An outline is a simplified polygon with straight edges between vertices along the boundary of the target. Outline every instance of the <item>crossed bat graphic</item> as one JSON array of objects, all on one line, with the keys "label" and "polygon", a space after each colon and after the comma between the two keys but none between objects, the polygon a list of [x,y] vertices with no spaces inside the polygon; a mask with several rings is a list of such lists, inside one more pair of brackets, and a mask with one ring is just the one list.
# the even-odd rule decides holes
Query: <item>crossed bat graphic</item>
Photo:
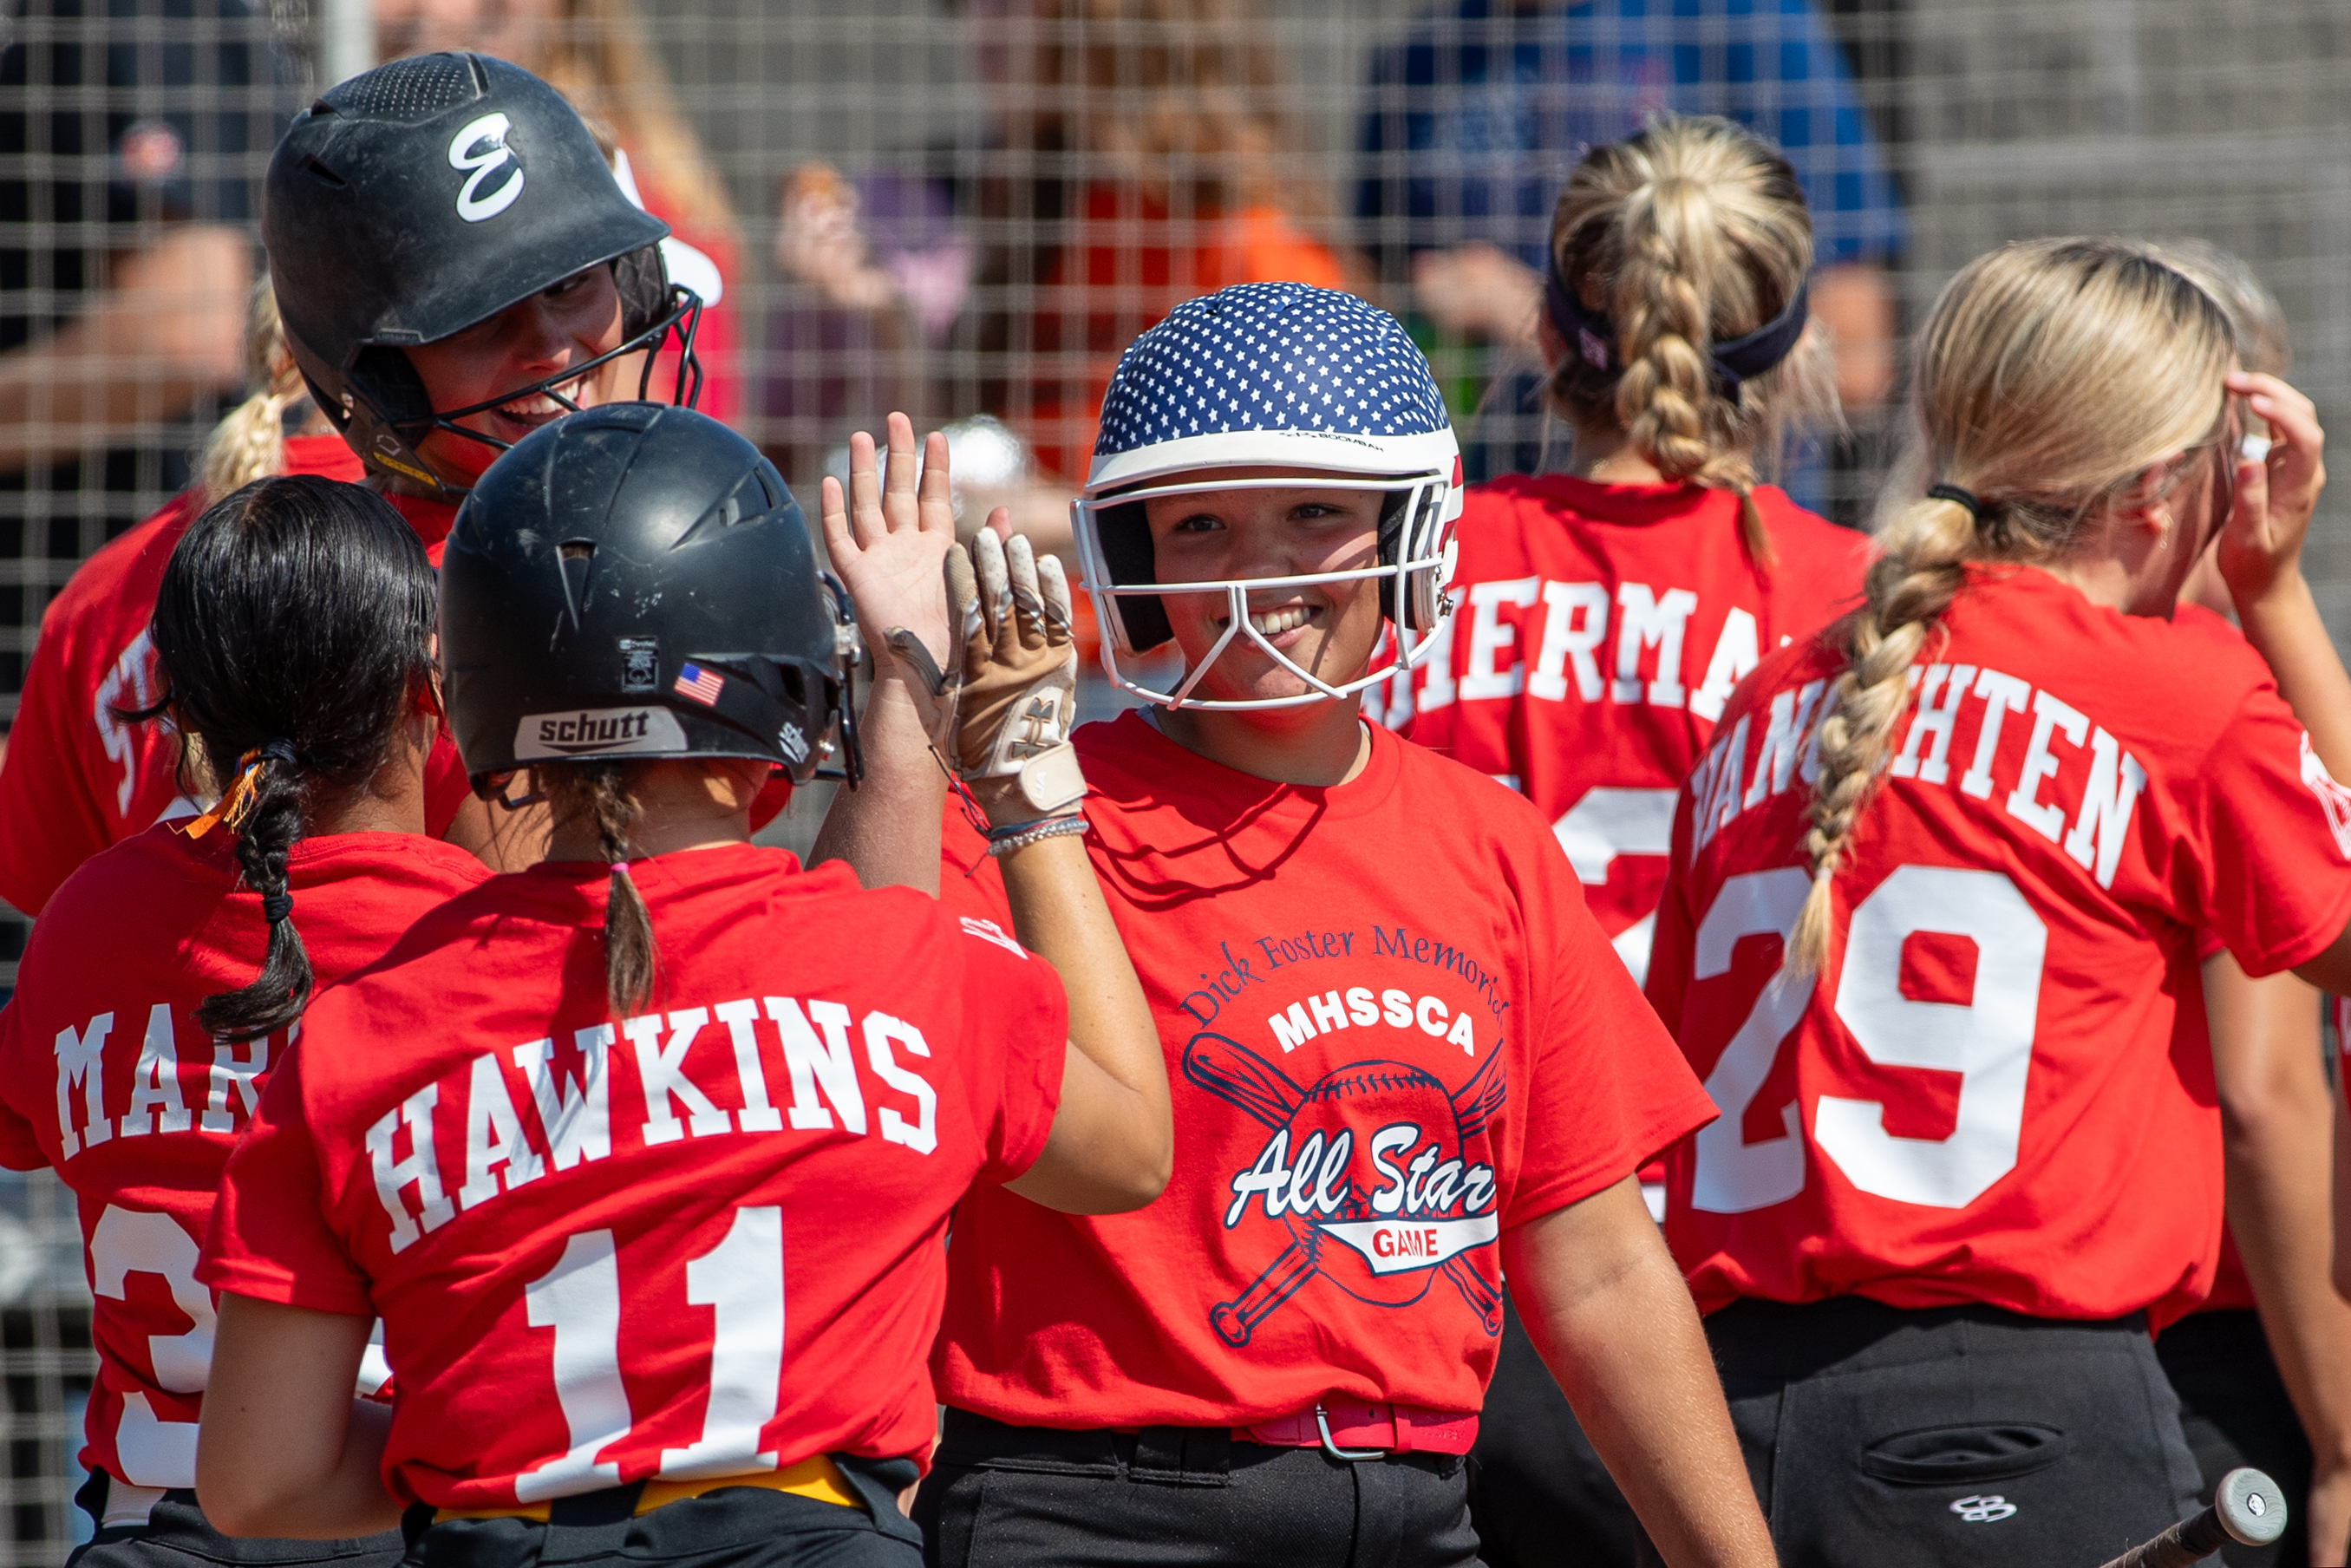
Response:
[{"label": "crossed bat graphic", "polygon": [[[1408,1095],[1426,1094],[1428,1109],[1452,1116],[1461,1147],[1478,1134],[1506,1101],[1505,1076],[1496,1051],[1457,1093],[1422,1069],[1394,1061],[1361,1061],[1332,1070],[1311,1089],[1303,1088],[1259,1054],[1225,1037],[1203,1032],[1187,1043],[1183,1061],[1184,1074],[1198,1086],[1241,1109],[1272,1133],[1289,1128],[1325,1087],[1338,1081],[1372,1076]],[[1210,1312],[1211,1323],[1222,1339],[1236,1348],[1247,1345],[1256,1328],[1315,1273],[1326,1271],[1321,1256],[1328,1239],[1316,1227],[1291,1219],[1290,1243],[1238,1300],[1220,1303]],[[1478,1314],[1488,1334],[1499,1333],[1502,1321],[1500,1292],[1472,1268],[1467,1255],[1458,1254],[1438,1265]],[[1350,1190],[1359,1204],[1364,1197],[1350,1180]]]}]

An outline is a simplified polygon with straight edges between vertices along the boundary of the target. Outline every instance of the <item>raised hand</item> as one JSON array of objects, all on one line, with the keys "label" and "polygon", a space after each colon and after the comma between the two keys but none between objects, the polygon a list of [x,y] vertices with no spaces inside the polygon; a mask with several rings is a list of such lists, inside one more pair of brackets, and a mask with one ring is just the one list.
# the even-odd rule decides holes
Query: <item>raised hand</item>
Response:
[{"label": "raised hand", "polygon": [[947,443],[940,433],[928,436],[918,477],[913,425],[904,414],[893,413],[887,420],[887,473],[878,469],[875,443],[866,432],[854,433],[850,441],[850,479],[847,490],[831,476],[821,481],[821,525],[833,569],[849,590],[875,664],[875,681],[903,681],[925,715],[925,728],[943,739],[953,717],[956,638],[952,635],[943,565],[955,542]]},{"label": "raised hand", "polygon": [[2275,376],[2234,372],[2225,382],[2230,392],[2248,399],[2252,411],[2269,423],[2271,445],[2264,460],[2229,454],[2235,465],[2234,504],[2217,542],[2217,564],[2242,616],[2283,584],[2299,577],[2299,558],[2325,476],[2323,460],[2324,437],[2313,402]]},{"label": "raised hand", "polygon": [[1059,559],[1037,557],[1026,538],[1000,538],[1009,515],[1000,507],[971,542],[967,567],[960,558],[949,560],[948,576],[961,631],[961,704],[956,736],[956,768],[993,821],[1004,825],[1065,811],[1083,794],[1083,782],[1067,737],[1074,722],[1077,665],[1069,585]]}]

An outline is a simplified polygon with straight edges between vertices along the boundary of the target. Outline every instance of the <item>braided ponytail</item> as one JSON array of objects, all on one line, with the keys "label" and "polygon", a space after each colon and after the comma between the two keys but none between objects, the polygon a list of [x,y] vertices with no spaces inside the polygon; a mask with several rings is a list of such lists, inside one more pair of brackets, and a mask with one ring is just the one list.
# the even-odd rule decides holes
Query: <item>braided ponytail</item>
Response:
[{"label": "braided ponytail", "polygon": [[[1832,925],[1832,885],[1911,700],[1909,675],[1964,581],[1969,562],[2050,562],[2077,549],[2149,469],[2185,451],[2204,464],[2216,459],[2233,346],[2229,319],[2213,300],[2147,246],[2093,237],[2022,242],[1980,256],[1949,283],[1918,339],[1913,400],[1917,428],[1903,465],[1907,493],[1938,480],[1926,497],[1900,505],[1884,520],[1862,607],[1842,623],[1847,666],[1833,685],[1817,733],[1818,763],[1803,848],[1813,881],[1789,944],[1789,968],[1813,974],[1826,961]],[[2182,463],[2166,482],[2176,486],[2192,465]]]},{"label": "braided ponytail", "polygon": [[558,823],[585,820],[593,824],[602,855],[611,865],[603,933],[606,953],[607,1000],[615,1019],[624,1019],[642,1011],[652,996],[658,960],[649,911],[628,870],[631,833],[642,811],[632,789],[632,773],[629,765],[615,761],[541,764],[534,771],[534,780],[547,795]]},{"label": "braided ponytail", "polygon": [[185,830],[197,838],[220,826],[234,833],[243,883],[259,895],[268,936],[260,973],[246,986],[205,998],[198,1019],[213,1034],[242,1041],[286,1029],[302,1015],[315,978],[294,915],[289,865],[313,810],[367,788],[388,761],[431,676],[430,643],[437,612],[435,581],[418,537],[383,498],[361,487],[302,475],[266,478],[240,488],[204,512],[172,550],[158,590],[151,632],[165,688],[155,706],[120,717],[174,721],[221,800]]},{"label": "braided ponytail", "polygon": [[1853,824],[1886,762],[1894,727],[1909,705],[1909,670],[1961,585],[1974,535],[1975,517],[1958,502],[1928,498],[1901,513],[1880,534],[1881,552],[1866,575],[1865,604],[1846,621],[1847,668],[1832,685],[1818,731],[1818,767],[1803,845],[1813,879],[1790,942],[1790,967],[1803,973],[1814,972],[1826,956],[1831,919],[1831,881],[1843,862]]},{"label": "braided ponytail", "polygon": [[289,852],[303,835],[304,779],[291,744],[273,737],[242,758],[237,789],[245,792],[238,821],[235,852],[246,885],[260,894],[268,938],[261,973],[244,988],[206,997],[197,1009],[198,1023],[211,1035],[242,1042],[282,1029],[300,1016],[313,989],[314,975],[305,945],[292,920],[293,901],[288,882]]},{"label": "braided ponytail", "polygon": [[1668,117],[1635,136],[1589,152],[1573,172],[1554,211],[1552,267],[1586,308],[1598,311],[1614,326],[1614,342],[1570,353],[1552,373],[1549,391],[1553,406],[1574,425],[1612,424],[1668,479],[1732,492],[1740,497],[1741,538],[1757,567],[1768,570],[1774,559],[1769,532],[1751,497],[1760,459],[1776,461],[1786,436],[1802,427],[1841,424],[1825,332],[1809,328],[1784,359],[1769,369],[1726,385],[1712,358],[1715,345],[1748,335],[1781,316],[1803,289],[1813,258],[1811,222],[1800,185],[1786,160],[1753,134],[1724,119]]}]

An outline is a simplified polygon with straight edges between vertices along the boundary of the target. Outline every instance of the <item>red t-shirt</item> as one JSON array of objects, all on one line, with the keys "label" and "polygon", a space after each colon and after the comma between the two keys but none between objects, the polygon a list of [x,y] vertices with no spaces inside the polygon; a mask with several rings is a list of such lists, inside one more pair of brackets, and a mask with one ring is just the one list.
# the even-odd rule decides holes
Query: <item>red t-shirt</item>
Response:
[{"label": "red t-shirt", "polygon": [[[1203,759],[1133,715],[1079,729],[1093,862],[1162,1033],[1174,1105],[1175,1174],[1162,1198],[1136,1214],[1065,1217],[997,1190],[976,1193],[957,1217],[947,1312],[934,1360],[943,1401],[1012,1423],[1064,1428],[1250,1423],[1296,1412],[1329,1396],[1464,1412],[1480,1407],[1501,1327],[1499,1233],[1603,1190],[1714,1113],[1589,916],[1572,872],[1540,817],[1493,783],[1375,727],[1363,774],[1332,789],[1277,785]],[[952,809],[941,887],[949,906],[1004,922],[1000,876]]]},{"label": "red t-shirt", "polygon": [[[38,915],[66,878],[89,857],[167,817],[194,814],[195,807],[181,795],[178,737],[162,723],[126,724],[112,710],[152,705],[161,687],[148,631],[163,570],[175,546],[199,513],[202,493],[191,490],[86,560],[46,611],[0,772],[0,896],[25,914]],[[286,471],[357,482],[363,474],[359,461],[337,434],[287,439]],[[453,744],[444,736],[427,766],[428,827],[436,838],[445,831],[467,789]],[[387,496],[423,538],[435,565],[455,508],[444,503]]]},{"label": "red t-shirt", "polygon": [[[2255,1306],[2251,1282],[2228,1226],[2224,1223],[2211,1291],[2193,1311],[2252,1310]],[[2184,601],[2175,609],[2174,626],[2214,636],[2241,648],[2245,646],[2241,632],[2231,621],[2200,604]],[[2227,948],[2221,938],[2209,930],[2199,934],[2198,954],[2199,966]]]},{"label": "red t-shirt", "polygon": [[254,1298],[382,1320],[386,1354],[401,1389],[384,1459],[386,1482],[400,1499],[459,1509],[512,1507],[639,1480],[753,1474],[827,1452],[926,1457],[935,1414],[924,1359],[939,1322],[948,1216],[972,1186],[1014,1178],[1041,1153],[1059,1101],[1066,1009],[1056,976],[1002,933],[901,888],[867,893],[837,863],[807,873],[787,852],[743,846],[676,852],[632,863],[658,943],[657,1010],[615,1023],[607,1013],[601,943],[607,868],[556,862],[494,879],[422,920],[388,956],[313,1002],[301,1047],[273,1080],[226,1176],[199,1279]]},{"label": "red t-shirt", "polygon": [[[94,856],[68,879],[33,930],[11,1003],[0,1014],[0,1163],[19,1170],[55,1166],[76,1197],[94,1301],[93,1336],[100,1369],[87,1408],[82,1463],[139,1486],[193,1487],[197,1424],[211,1353],[214,1299],[194,1274],[222,1171],[293,1030],[240,1046],[208,1039],[194,1017],[204,998],[252,981],[267,941],[257,894],[240,887],[232,834],[224,830],[194,841],[160,824]],[[288,857],[295,920],[320,987],[376,958],[418,917],[489,875],[472,855],[423,835],[364,832],[302,840]]]},{"label": "red t-shirt", "polygon": [[2223,1217],[2220,1129],[2197,966],[2199,932],[2210,929],[2256,977],[2307,961],[2351,920],[2351,795],[2327,777],[2256,654],[2167,622],[2105,610],[2038,569],[1975,570],[1923,662],[1879,791],[1859,816],[1834,892],[1833,949],[1818,979],[1772,980],[1809,881],[1801,849],[1820,695],[1843,665],[1823,639],[1772,654],[1735,696],[1682,796],[1647,989],[1724,1112],[1724,1120],[1670,1157],[1667,1235],[1706,1310],[1747,1295],[1792,1302],[1852,1292],[1907,1308],[1977,1301],[2047,1318],[2108,1319],[2145,1308],[2158,1327],[2204,1298]]},{"label": "red t-shirt", "polygon": [[1505,477],[1467,491],[1450,593],[1457,607],[1414,679],[1413,702],[1384,716],[1413,739],[1507,783],[1531,799],[1567,851],[1594,915],[1638,981],[1646,968],[1652,917],[1663,884],[1674,798],[1735,686],[1767,652],[1814,631],[1857,601],[1869,549],[1867,538],[1804,511],[1770,486],[1752,492],[1773,544],[1775,565],[1760,571],[1742,544],[1739,497],[1730,492],[1678,485],[1606,485],[1557,475]]}]

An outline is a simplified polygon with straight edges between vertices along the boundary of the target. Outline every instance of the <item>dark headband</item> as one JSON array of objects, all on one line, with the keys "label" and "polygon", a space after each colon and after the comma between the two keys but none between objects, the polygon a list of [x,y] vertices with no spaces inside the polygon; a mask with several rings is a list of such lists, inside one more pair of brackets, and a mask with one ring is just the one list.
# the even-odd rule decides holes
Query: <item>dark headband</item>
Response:
[{"label": "dark headband", "polygon": [[[1742,337],[1713,344],[1709,358],[1717,388],[1726,399],[1736,400],[1744,382],[1765,373],[1783,361],[1799,341],[1808,319],[1808,278],[1777,318]],[[1603,313],[1587,308],[1553,267],[1546,275],[1546,314],[1570,350],[1597,371],[1620,371],[1614,327]]]}]

